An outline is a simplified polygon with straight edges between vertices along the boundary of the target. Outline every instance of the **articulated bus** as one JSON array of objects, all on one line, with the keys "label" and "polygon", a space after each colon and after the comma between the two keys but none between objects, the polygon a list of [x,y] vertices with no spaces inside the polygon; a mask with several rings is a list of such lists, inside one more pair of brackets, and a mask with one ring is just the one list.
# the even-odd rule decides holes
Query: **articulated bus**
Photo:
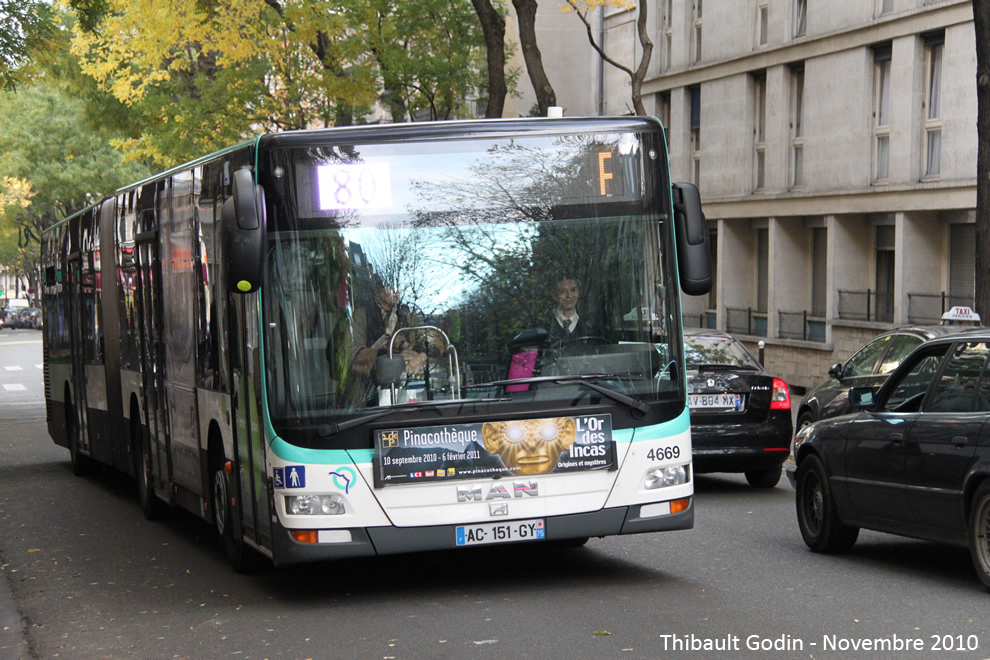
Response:
[{"label": "articulated bus", "polygon": [[682,347],[680,294],[702,295],[711,287],[711,262],[699,193],[693,185],[670,183],[664,128],[653,118],[624,117],[461,121],[308,130],[265,135],[129,185],[47,230],[43,239],[44,369],[48,427],[54,442],[69,449],[73,473],[84,474],[100,463],[136,477],[140,505],[148,519],[180,506],[214,525],[236,571],[270,561],[278,564],[513,542],[579,544],[591,537],[692,528],[694,519],[691,447]]}]

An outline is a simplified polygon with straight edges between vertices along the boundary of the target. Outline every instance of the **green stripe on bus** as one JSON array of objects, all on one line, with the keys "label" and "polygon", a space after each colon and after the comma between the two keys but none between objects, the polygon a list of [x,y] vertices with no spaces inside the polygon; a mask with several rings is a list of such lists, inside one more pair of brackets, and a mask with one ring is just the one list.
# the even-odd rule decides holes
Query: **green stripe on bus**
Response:
[{"label": "green stripe on bus", "polygon": [[[301,448],[290,444],[277,437],[270,444],[273,454],[283,461],[305,464],[324,464],[371,463],[374,456],[374,449],[336,450],[312,449]],[[616,442],[624,443],[650,441],[685,433],[690,427],[690,416],[686,406],[681,415],[668,422],[641,428],[622,429],[613,432],[613,438]]]}]

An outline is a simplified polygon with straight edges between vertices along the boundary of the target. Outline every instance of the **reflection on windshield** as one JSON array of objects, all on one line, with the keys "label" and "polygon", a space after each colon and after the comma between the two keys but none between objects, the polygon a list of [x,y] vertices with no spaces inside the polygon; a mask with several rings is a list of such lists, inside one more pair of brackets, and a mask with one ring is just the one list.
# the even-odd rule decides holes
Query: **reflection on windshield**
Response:
[{"label": "reflection on windshield", "polygon": [[[539,188],[534,168],[552,178],[564,170],[532,156],[547,155],[530,149],[530,168],[524,167],[517,149],[503,159],[494,148],[480,151],[479,163],[507,163],[517,179],[508,178],[507,169],[494,167],[486,178],[476,163],[460,183],[452,174],[409,181],[409,188],[392,191],[390,200],[404,199],[407,214],[369,215],[369,210],[323,213],[300,202],[298,217],[281,217],[270,248],[265,313],[270,406],[277,424],[317,424],[378,407],[415,401],[459,398],[574,401],[596,395],[591,388],[546,382],[488,385],[496,381],[560,375],[603,374],[600,385],[639,399],[676,398],[680,387],[663,367],[678,356],[668,346],[680,346],[675,292],[668,285],[670,264],[661,264],[664,233],[656,200],[630,200],[642,196],[638,159],[621,164],[626,192],[619,202],[591,203],[602,191],[579,184],[583,169],[552,187]],[[556,151],[561,163],[571,166],[586,144],[573,151]]]}]

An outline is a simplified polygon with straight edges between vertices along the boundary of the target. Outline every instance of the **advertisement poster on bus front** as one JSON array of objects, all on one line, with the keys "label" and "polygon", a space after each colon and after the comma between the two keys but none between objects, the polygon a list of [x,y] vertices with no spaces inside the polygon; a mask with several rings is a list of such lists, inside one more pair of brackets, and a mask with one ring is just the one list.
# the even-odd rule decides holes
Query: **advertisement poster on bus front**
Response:
[{"label": "advertisement poster on bus front", "polygon": [[606,414],[447,425],[439,426],[383,429],[375,431],[375,487],[416,483],[484,478],[526,476],[616,468],[615,448],[612,438],[611,416]]}]

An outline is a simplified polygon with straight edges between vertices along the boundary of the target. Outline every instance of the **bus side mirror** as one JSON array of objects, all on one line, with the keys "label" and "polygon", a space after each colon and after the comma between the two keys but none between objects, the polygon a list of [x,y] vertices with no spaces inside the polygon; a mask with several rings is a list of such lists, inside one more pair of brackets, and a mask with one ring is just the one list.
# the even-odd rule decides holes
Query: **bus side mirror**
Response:
[{"label": "bus side mirror", "polygon": [[261,186],[255,184],[250,169],[240,169],[233,173],[233,195],[224,202],[221,212],[221,236],[227,286],[233,293],[250,293],[256,291],[261,285],[264,270],[266,239],[266,224],[264,192]]},{"label": "bus side mirror", "polygon": [[688,295],[698,296],[710,293],[712,286],[712,271],[711,256],[705,217],[701,209],[700,194],[696,186],[689,183],[673,183],[672,190],[674,220],[679,276],[682,290]]}]

